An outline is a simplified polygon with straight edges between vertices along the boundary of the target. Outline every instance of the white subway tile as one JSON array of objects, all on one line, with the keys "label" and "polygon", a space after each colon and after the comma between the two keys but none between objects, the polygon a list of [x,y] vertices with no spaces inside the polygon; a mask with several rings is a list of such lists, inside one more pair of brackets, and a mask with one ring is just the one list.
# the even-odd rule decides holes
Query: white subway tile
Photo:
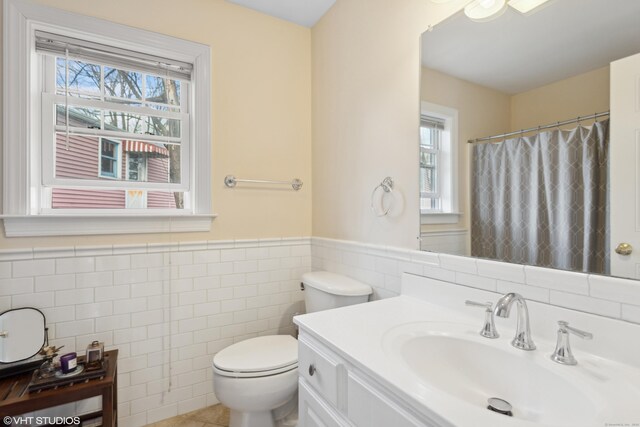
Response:
[{"label": "white subway tile", "polygon": [[[193,337],[194,343],[207,343],[213,341],[220,340],[220,328],[206,328],[208,329],[198,330],[193,332]],[[204,350],[206,351],[206,345]],[[195,355],[191,357],[198,356]]]},{"label": "white subway tile", "polygon": [[137,283],[131,285],[131,297],[133,298],[155,296],[163,294],[163,282],[145,282],[143,283]]},{"label": "white subway tile", "polygon": [[106,302],[100,302],[89,304],[80,304],[76,305],[76,318],[77,320],[93,318],[107,316],[111,316],[113,313],[113,304],[110,300]]},{"label": "white subway tile", "polygon": [[31,307],[40,308],[54,307],[54,292],[38,292],[40,293],[14,295],[10,297],[11,303],[11,308]]},{"label": "white subway tile", "polygon": [[233,287],[233,297],[236,298],[241,298],[252,297],[257,296],[258,292],[257,287],[256,285],[249,285],[247,286],[239,286]]},{"label": "white subway tile", "polygon": [[104,256],[96,257],[95,265],[96,271],[126,270],[131,268],[131,257],[128,255],[114,255],[112,256]]},{"label": "white subway tile", "polygon": [[197,251],[193,253],[193,264],[199,264],[220,263],[220,250],[204,250],[202,251]]},{"label": "white subway tile", "polygon": [[204,277],[198,277],[193,279],[193,290],[210,289],[220,288],[220,276],[206,276]]},{"label": "white subway tile", "polygon": [[207,264],[195,264],[191,265],[181,265],[179,268],[179,278],[192,278],[203,277],[207,276],[208,272],[208,268]]},{"label": "white subway tile", "polygon": [[198,396],[178,402],[178,414],[184,414],[204,408],[207,406],[206,396]]},{"label": "white subway tile", "polygon": [[390,291],[399,294],[401,289],[401,282],[399,277],[395,276],[385,275],[385,283],[384,287]]},{"label": "white subway tile", "polygon": [[184,319],[179,321],[179,327],[178,329],[180,333],[195,331],[207,328],[207,317],[199,317],[197,318],[192,318]]},{"label": "white subway tile", "polygon": [[138,327],[118,330],[114,331],[114,344],[118,345],[147,339],[147,328],[144,326]]},{"label": "white subway tile", "polygon": [[185,278],[181,279],[175,279],[170,281],[170,287],[171,293],[180,293],[192,291],[193,287],[194,279],[190,278]]},{"label": "white subway tile", "polygon": [[497,287],[497,284],[495,279],[465,273],[457,272],[455,274],[455,282],[459,284],[475,288],[487,290],[492,291],[496,291]]},{"label": "white subway tile", "polygon": [[162,366],[155,366],[131,372],[131,384],[133,385],[147,383],[151,381],[158,380],[162,378]]},{"label": "white subway tile", "polygon": [[144,311],[148,309],[147,304],[147,298],[137,298],[131,299],[121,299],[113,301],[114,314],[118,314],[129,313],[140,311]]},{"label": "white subway tile", "polygon": [[208,316],[220,313],[221,309],[221,304],[230,301],[235,301],[233,300],[226,300],[228,301],[216,302],[210,302],[193,305],[193,315],[196,317],[204,316]]},{"label": "white subway tile", "polygon": [[291,251],[290,246],[275,246],[269,248],[269,256],[272,258],[282,258],[291,256]]},{"label": "white subway tile", "polygon": [[[95,302],[128,299],[130,296],[130,285],[120,285],[118,286],[107,286],[95,288]],[[117,308],[117,304],[114,304],[114,310],[116,306]]]},{"label": "white subway tile", "polygon": [[259,260],[269,258],[269,248],[261,247],[257,247],[259,248],[247,248],[246,251],[245,255],[247,260]]},{"label": "white subway tile", "polygon": [[477,269],[476,260],[472,258],[466,257],[462,257],[453,255],[445,254],[438,254],[440,263],[440,267],[445,269],[452,270],[458,272],[470,274],[477,274]]},{"label": "white subway tile", "polygon": [[455,272],[453,271],[434,266],[425,265],[423,268],[423,274],[424,276],[438,280],[454,283],[455,281]]},{"label": "white subway tile", "polygon": [[94,302],[94,290],[90,288],[83,289],[63,290],[55,291],[55,302],[56,306],[70,305],[91,303]]},{"label": "white subway tile", "polygon": [[[224,300],[220,302],[220,312],[224,313],[226,312],[230,312],[234,311],[243,310],[246,308],[246,299],[242,298],[237,298],[239,299]],[[216,314],[214,313],[208,313],[211,314]]]},{"label": "white subway tile", "polygon": [[163,349],[163,340],[160,336],[155,338],[146,340],[132,342],[130,345],[131,349],[131,355],[136,356],[144,354],[155,353],[160,353]]},{"label": "white subway tile", "polygon": [[589,275],[590,295],[594,297],[629,304],[640,305],[640,285],[637,280],[626,279],[595,275]]},{"label": "white subway tile", "polygon": [[622,304],[622,319],[628,321],[636,323],[640,323],[640,306],[634,305]]},{"label": "white subway tile", "polygon": [[375,260],[375,271],[384,274],[388,275],[392,275],[399,276],[399,263],[397,260],[381,257],[377,257]]},{"label": "white subway tile", "polygon": [[242,261],[246,259],[246,249],[224,249],[220,251],[220,258],[221,262],[225,262]]},{"label": "white subway tile", "polygon": [[590,297],[551,290],[550,295],[550,303],[555,305],[610,317],[620,318],[621,314],[621,304],[615,302],[607,301]]},{"label": "white subway tile", "polygon": [[145,268],[164,267],[164,257],[162,253],[146,253],[144,254],[135,254],[131,255],[131,267],[135,269]]},{"label": "white subway tile", "polygon": [[[0,297],[0,312],[6,311],[11,309],[12,308],[17,308],[17,306],[12,306],[12,298],[14,297],[8,296],[4,296]],[[31,294],[26,294],[29,295]]]},{"label": "white subway tile", "polygon": [[189,345],[193,344],[193,332],[186,332],[188,333],[177,334],[173,334],[170,338],[170,342],[171,348],[180,348]]},{"label": "white subway tile", "polygon": [[143,369],[147,367],[147,358],[143,355],[141,356],[118,359],[118,368],[119,374],[132,372],[137,371]]},{"label": "white subway tile", "polygon": [[64,322],[71,321],[75,320],[75,306],[63,306],[59,307],[43,308],[42,310],[45,315],[46,319],[48,325],[56,324],[60,322]]},{"label": "white subway tile", "polygon": [[113,274],[114,285],[118,285],[138,283],[142,283],[147,281],[147,269],[143,268],[139,269],[125,270],[114,271]]},{"label": "white subway tile", "polygon": [[234,268],[234,273],[246,273],[257,272],[258,270],[258,262],[254,260],[251,260],[247,261],[237,261],[233,262]]},{"label": "white subway tile", "polygon": [[[67,289],[71,289],[75,288],[75,275],[71,274],[67,275],[43,276],[35,278],[35,291],[39,292],[61,290]],[[0,289],[1,287],[2,281],[0,281]]]},{"label": "white subway tile", "polygon": [[95,319],[95,326],[96,332],[111,331],[111,330],[131,328],[131,314],[119,314],[121,315],[116,315],[101,317]]},{"label": "white subway tile", "polygon": [[9,278],[11,278],[12,274],[12,263],[10,262],[0,262],[0,279]]},{"label": "white subway tile", "polygon": [[213,276],[229,274],[233,273],[233,262],[224,262],[222,263],[215,263],[207,264],[207,273],[209,276]]},{"label": "white subway tile", "polygon": [[171,320],[176,321],[187,319],[194,318],[194,308],[190,305],[185,305],[187,306],[172,307],[170,312]]},{"label": "white subway tile", "polygon": [[524,265],[512,264],[482,259],[477,259],[476,263],[479,275],[516,283],[525,283]]},{"label": "white subway tile", "polygon": [[[17,294],[30,294],[34,292],[34,282],[33,278],[18,278],[16,279],[0,279],[0,296],[9,296]],[[39,291],[37,287],[35,291]]]},{"label": "white subway tile", "polygon": [[[94,341],[103,342],[106,350],[113,345],[113,335],[112,331],[105,331],[107,332],[102,332],[85,335],[80,335],[75,337],[76,345],[76,349],[81,352],[84,353],[89,345]],[[126,347],[123,350],[123,355],[126,355]]]},{"label": "white subway tile", "polygon": [[187,292],[181,293],[177,296],[179,297],[178,302],[179,305],[190,305],[200,303],[207,301],[207,290],[199,290],[197,291]]},{"label": "white subway tile", "polygon": [[564,292],[568,292],[578,294],[588,295],[589,291],[588,276],[585,274],[559,270],[530,266],[525,266],[525,279],[527,284]]},{"label": "white subway tile", "polygon": [[169,255],[169,263],[172,265],[180,265],[193,264],[193,252],[170,252]]},{"label": "white subway tile", "polygon": [[258,270],[261,271],[267,271],[276,270],[280,268],[280,260],[276,258],[267,258],[269,259],[264,259],[258,260]]},{"label": "white subway tile", "polygon": [[147,396],[147,391],[146,384],[137,384],[139,385],[124,387],[118,390],[118,397],[120,401],[128,402],[132,400],[143,398]]},{"label": "white subway tile", "polygon": [[83,288],[105,286],[113,286],[113,275],[111,271],[103,271],[101,272],[86,273],[82,273],[76,274],[75,280],[77,288]]},{"label": "white subway tile", "polygon": [[248,309],[250,310],[245,310],[237,311],[233,312],[233,319],[234,323],[243,323],[257,320],[258,319],[257,314],[257,310],[255,309]]},{"label": "white subway tile", "polygon": [[55,260],[56,268],[56,274],[82,273],[95,271],[95,258],[91,257],[75,257],[73,258],[61,258]]},{"label": "white subway tile", "polygon": [[222,326],[220,329],[220,335],[222,339],[235,337],[246,333],[245,324],[231,324],[233,325]]},{"label": "white subway tile", "polygon": [[440,264],[438,254],[433,252],[419,251],[411,251],[411,259],[414,261],[429,264],[435,266],[439,266]]},{"label": "white subway tile", "polygon": [[150,310],[148,311],[131,313],[131,326],[134,327],[162,323],[164,318],[162,310]]},{"label": "white subway tile", "polygon": [[35,260],[15,261],[13,263],[13,278],[41,276],[52,275],[55,273],[55,261],[52,259],[39,259]]},{"label": "white subway tile", "polygon": [[228,274],[230,275],[225,275],[221,277],[221,287],[229,287],[245,285],[246,283],[246,274]]},{"label": "white subway tile", "polygon": [[542,288],[529,285],[498,280],[497,283],[497,291],[504,294],[512,292],[520,294],[527,299],[545,303],[549,303],[550,297],[550,290],[546,288]]},{"label": "white subway tile", "polygon": [[171,279],[171,268],[168,266],[163,267],[151,268],[147,269],[147,279],[150,281],[165,281]]},{"label": "white subway tile", "polygon": [[59,338],[72,337],[80,335],[85,335],[94,332],[94,319],[87,319],[83,320],[66,322],[56,322],[56,337]]}]

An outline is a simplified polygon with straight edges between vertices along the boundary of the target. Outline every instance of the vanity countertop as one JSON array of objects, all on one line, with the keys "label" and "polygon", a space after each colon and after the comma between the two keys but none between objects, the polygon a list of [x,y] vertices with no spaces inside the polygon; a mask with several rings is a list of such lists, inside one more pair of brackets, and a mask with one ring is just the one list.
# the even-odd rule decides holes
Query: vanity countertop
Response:
[{"label": "vanity countertop", "polygon": [[[570,389],[582,390],[590,403],[583,409],[589,412],[587,424],[574,424],[580,427],[615,425],[640,425],[640,357],[640,325],[633,324],[533,302],[528,302],[533,337],[537,345],[537,350],[529,352],[513,348],[510,344],[515,332],[515,306],[509,319],[495,319],[501,336],[493,341],[477,335],[483,323],[483,310],[463,306],[465,299],[494,302],[501,295],[407,274],[403,279],[403,295],[378,301],[298,316],[294,320],[302,331],[328,346],[340,356],[373,378],[423,416],[444,426],[469,427],[489,427],[572,426],[564,421],[550,421],[543,413],[536,422],[536,412],[529,409],[527,417],[517,418],[518,402],[511,402],[514,406],[514,417],[508,417],[456,398],[418,379],[407,363],[394,356],[392,335],[394,330],[411,324],[426,328],[430,325],[462,325],[465,334],[483,344],[487,344],[522,359],[523,364],[532,363],[554,376],[565,378]],[[594,340],[586,343],[572,336],[573,351],[580,364],[576,366],[559,365],[548,358],[554,352],[557,327],[557,320],[568,320],[578,328],[587,329],[594,333]],[[504,372],[508,382],[521,380],[519,372]],[[601,396],[605,393],[608,397],[615,393],[616,408],[612,408]],[[622,343],[618,334],[624,334],[629,339]],[[532,395],[549,391],[544,390],[531,390]],[[627,390],[618,390],[618,384],[623,385]],[[584,391],[594,386],[594,392]]]}]

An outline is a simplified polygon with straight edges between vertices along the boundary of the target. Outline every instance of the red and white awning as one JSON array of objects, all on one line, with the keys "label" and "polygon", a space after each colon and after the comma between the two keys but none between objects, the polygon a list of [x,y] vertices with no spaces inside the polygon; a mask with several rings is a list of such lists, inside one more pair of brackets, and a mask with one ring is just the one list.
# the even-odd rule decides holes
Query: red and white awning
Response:
[{"label": "red and white awning", "polygon": [[128,152],[147,153],[151,155],[156,156],[169,157],[169,152],[163,145],[140,141],[124,141],[124,150]]}]

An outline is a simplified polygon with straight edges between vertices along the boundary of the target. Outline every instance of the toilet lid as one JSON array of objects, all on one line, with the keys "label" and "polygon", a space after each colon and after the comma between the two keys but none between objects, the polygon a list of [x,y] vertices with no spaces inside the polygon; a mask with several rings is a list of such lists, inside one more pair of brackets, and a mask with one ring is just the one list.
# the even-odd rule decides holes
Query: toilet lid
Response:
[{"label": "toilet lid", "polygon": [[257,373],[267,371],[279,370],[283,368],[297,365],[298,357],[298,353],[297,340],[289,335],[273,335],[248,339],[232,345],[219,352],[214,356],[213,363],[214,367],[224,371],[239,373]]}]

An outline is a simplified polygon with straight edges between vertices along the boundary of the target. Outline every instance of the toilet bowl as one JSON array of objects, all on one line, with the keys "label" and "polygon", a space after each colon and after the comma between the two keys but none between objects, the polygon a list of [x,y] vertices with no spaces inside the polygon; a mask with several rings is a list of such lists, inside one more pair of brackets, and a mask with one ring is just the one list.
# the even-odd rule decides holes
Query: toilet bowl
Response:
[{"label": "toilet bowl", "polygon": [[[253,338],[234,344],[218,352],[213,358],[213,378],[215,394],[222,404],[230,408],[230,427],[272,427],[297,407],[298,355],[297,340],[290,335],[273,335]],[[347,277],[327,272],[313,272],[302,275],[307,312],[322,310],[366,302],[372,291],[371,287]]]}]

